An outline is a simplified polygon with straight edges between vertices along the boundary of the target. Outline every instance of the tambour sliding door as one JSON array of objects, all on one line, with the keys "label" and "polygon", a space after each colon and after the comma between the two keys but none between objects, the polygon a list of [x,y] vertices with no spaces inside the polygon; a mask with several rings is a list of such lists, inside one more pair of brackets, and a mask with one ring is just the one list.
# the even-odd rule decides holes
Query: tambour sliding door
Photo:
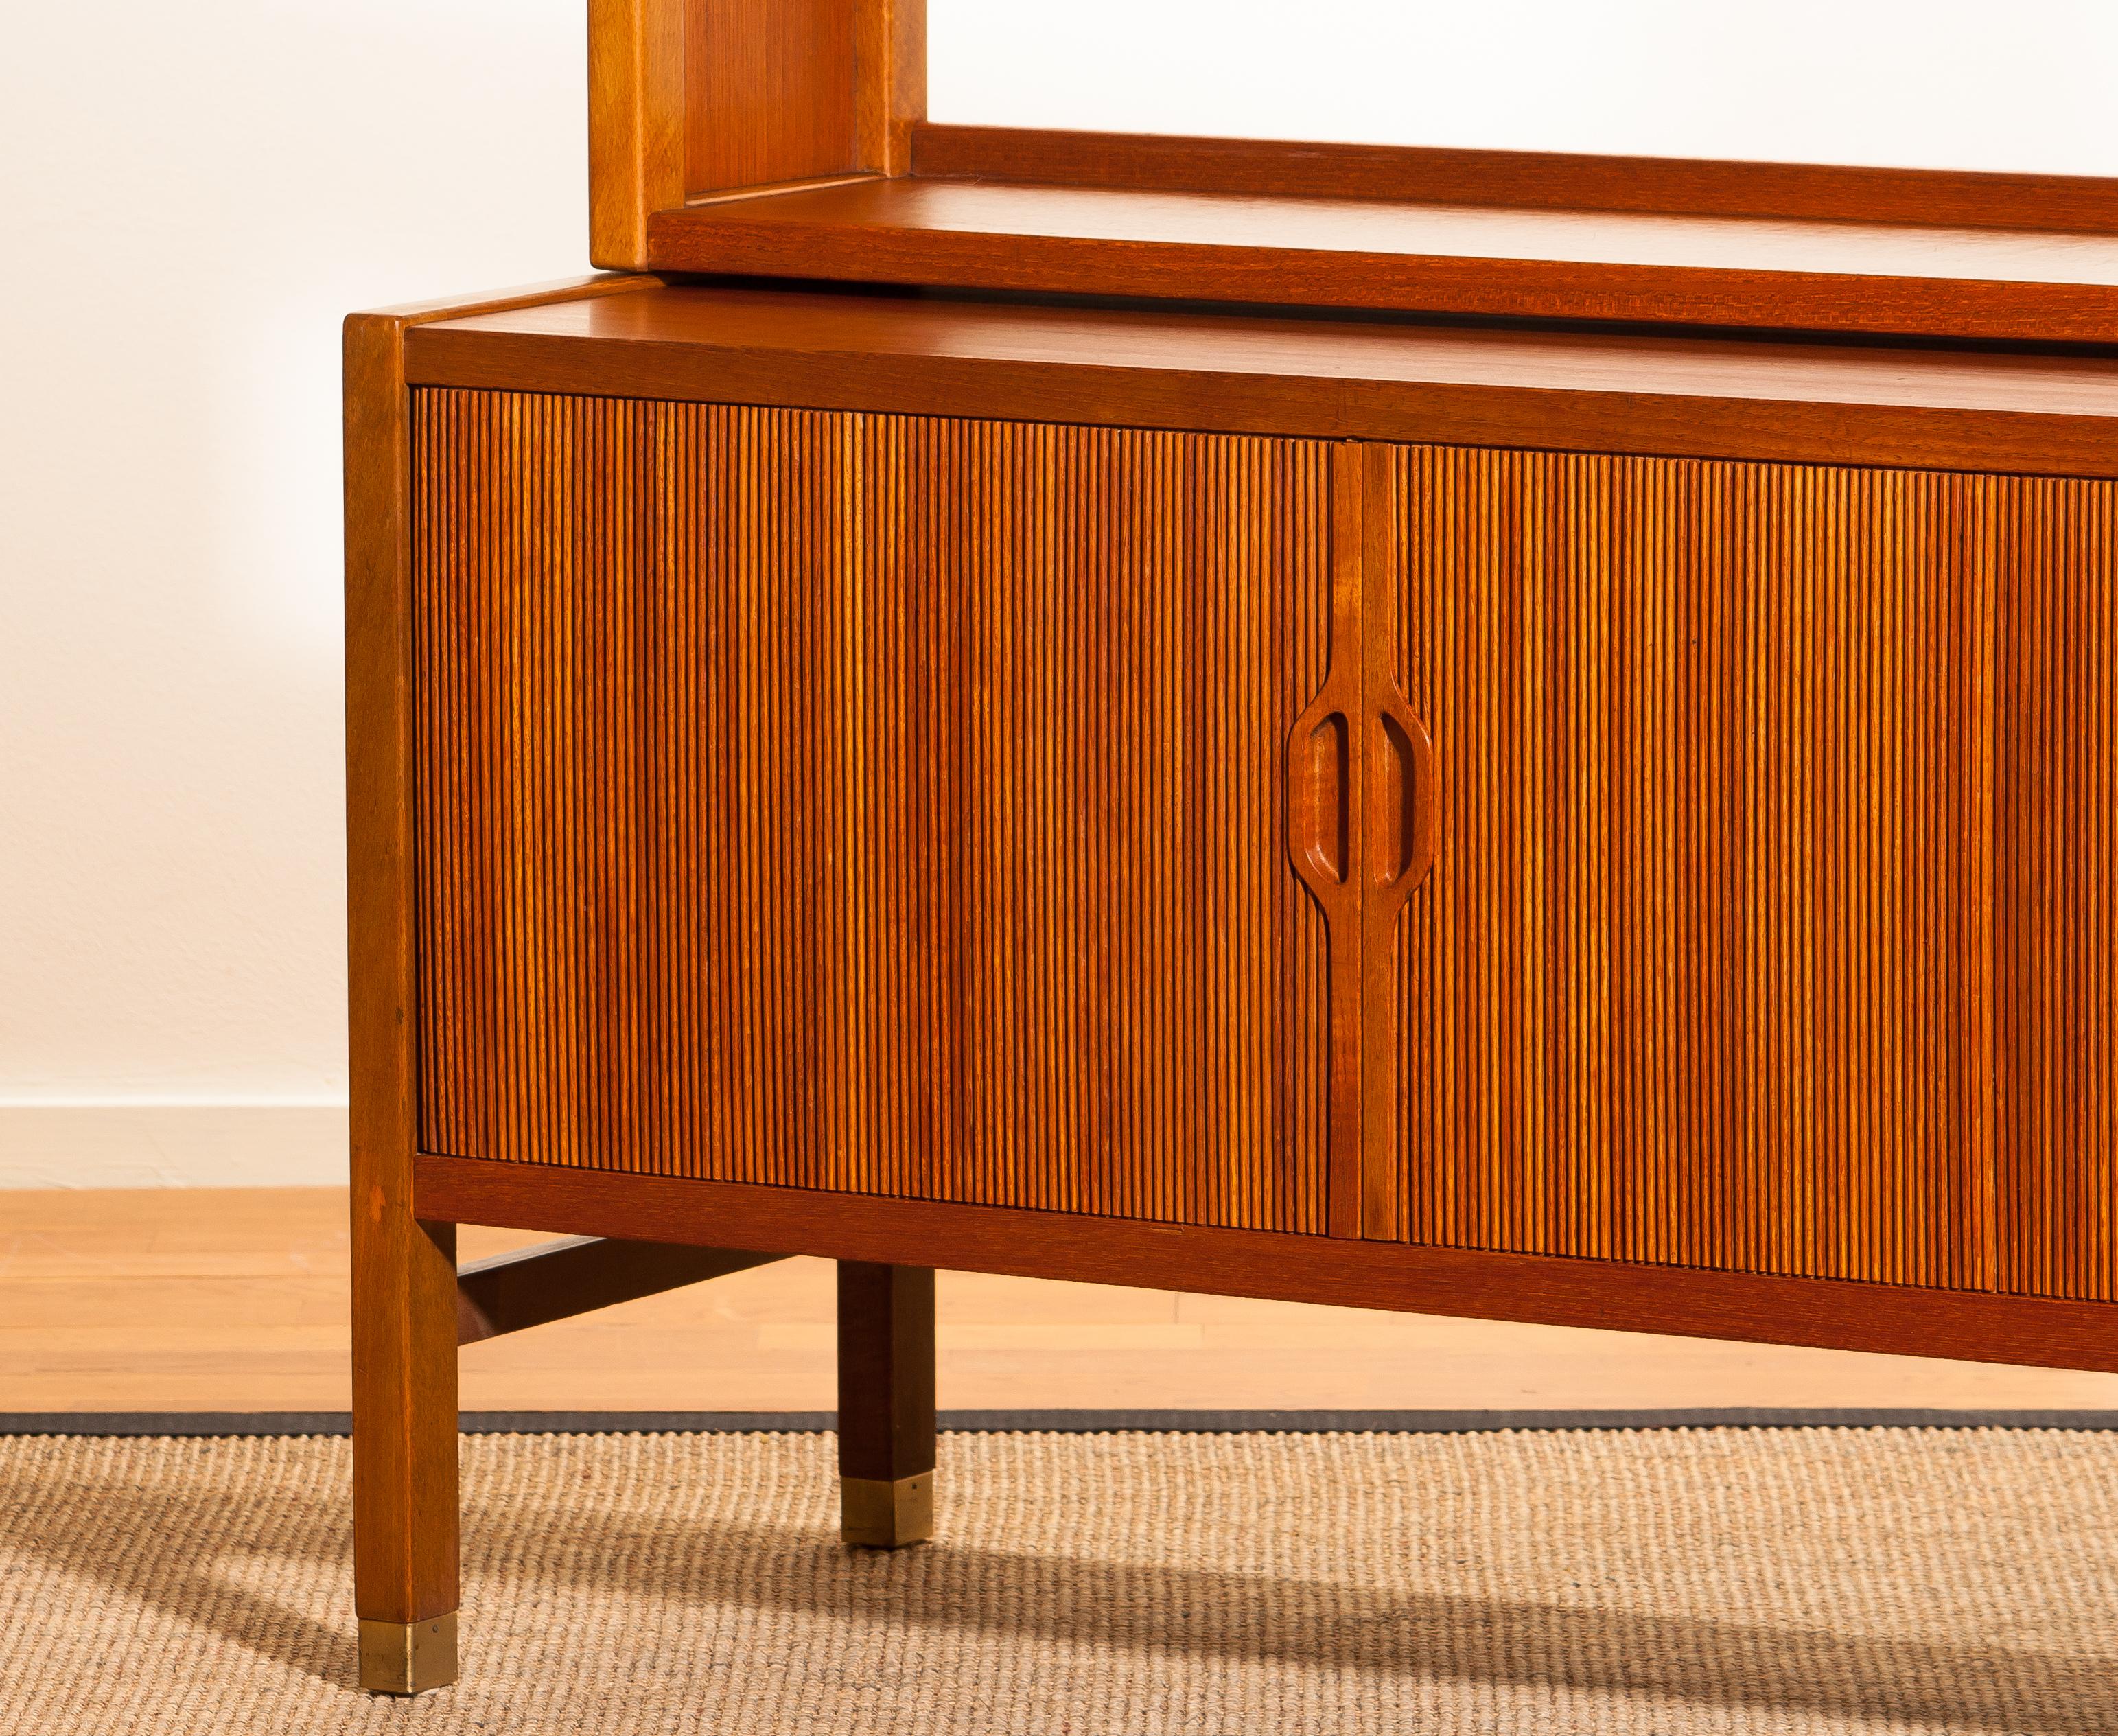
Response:
[{"label": "tambour sliding door", "polygon": [[1397,446],[432,390],[416,395],[421,1115],[425,1149],[456,1155],[1551,1255],[2096,1299],[2118,1296],[2118,872],[2111,866],[2118,660],[2118,493],[2110,484],[1911,471]]},{"label": "tambour sliding door", "polygon": [[437,1153],[1307,1232],[1325,1229],[1330,1077],[1327,924],[1287,850],[1288,738],[1333,662],[1333,447],[1310,442],[428,389],[416,394],[422,1140]]},{"label": "tambour sliding door", "polygon": [[1391,1140],[1366,1152],[1396,1195],[1381,1234],[1444,1245],[2088,1298],[2117,1297],[2118,876],[2112,856],[2118,742],[2118,501],[2111,484],[1923,472],[1412,447],[1390,451],[1388,561],[1399,600],[1393,669],[1436,745],[1440,849],[1392,938],[1399,1025],[1367,1050],[1398,1111]]}]

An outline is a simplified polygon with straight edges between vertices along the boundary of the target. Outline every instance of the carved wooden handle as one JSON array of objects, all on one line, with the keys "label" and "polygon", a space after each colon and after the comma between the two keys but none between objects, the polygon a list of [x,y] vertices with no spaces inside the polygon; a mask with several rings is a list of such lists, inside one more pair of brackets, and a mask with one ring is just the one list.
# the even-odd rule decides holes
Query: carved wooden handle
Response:
[{"label": "carved wooden handle", "polygon": [[1287,740],[1288,842],[1293,868],[1327,914],[1352,917],[1357,910],[1361,893],[1357,863],[1362,830],[1357,805],[1361,789],[1357,695],[1346,681],[1332,681],[1297,718]]},{"label": "carved wooden handle", "polygon": [[1288,771],[1290,847],[1297,872],[1322,897],[1348,882],[1351,870],[1352,739],[1349,717],[1335,705],[1320,705],[1303,714],[1289,734]]},{"label": "carved wooden handle", "polygon": [[1435,757],[1429,734],[1393,680],[1374,696],[1367,765],[1371,782],[1368,810],[1371,888],[1387,896],[1380,901],[1391,916],[1431,870],[1436,849],[1436,802]]}]

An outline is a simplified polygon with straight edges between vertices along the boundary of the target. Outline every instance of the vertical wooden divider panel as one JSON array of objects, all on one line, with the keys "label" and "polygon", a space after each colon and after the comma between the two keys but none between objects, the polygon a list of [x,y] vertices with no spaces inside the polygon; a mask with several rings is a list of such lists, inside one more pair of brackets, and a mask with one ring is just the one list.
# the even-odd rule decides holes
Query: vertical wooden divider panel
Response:
[{"label": "vertical wooden divider panel", "polygon": [[1322,684],[1288,734],[1286,777],[1289,862],[1322,913],[1327,934],[1328,1158],[1328,1233],[1337,1237],[1362,1234],[1362,1192],[1363,880],[1368,859],[1368,736],[1363,726],[1363,503],[1365,471],[1361,443],[1342,441],[1330,449],[1330,568],[1329,650]]},{"label": "vertical wooden divider panel", "polygon": [[681,207],[687,191],[684,0],[588,0],[588,46],[590,240],[591,261],[599,267],[630,271],[648,263],[647,220],[656,211]]},{"label": "vertical wooden divider panel", "polygon": [[1399,933],[1398,1146],[1369,1156],[1395,1170],[1398,1237],[1450,1246],[2102,1299],[2111,1299],[2118,985],[2118,878],[2109,822],[2118,743],[2118,494],[2105,482],[1413,447],[1394,451],[1399,676],[1436,744],[1441,850]]},{"label": "vertical wooden divider panel", "polygon": [[1360,594],[1357,650],[1367,828],[1361,858],[1358,968],[1360,1201],[1357,1228],[1343,1232],[1394,1239],[1401,1213],[1403,1132],[1397,1055],[1403,1039],[1400,1026],[1409,1013],[1399,984],[1399,933],[1406,906],[1431,870],[1436,846],[1437,795],[1431,742],[1423,720],[1413,712],[1397,674],[1405,584],[1399,530],[1404,515],[1402,479],[1394,447],[1365,442],[1352,449],[1360,455],[1363,507],[1357,539]]},{"label": "vertical wooden divider panel", "polygon": [[421,688],[423,1139],[448,1154],[1320,1234],[1325,1229],[1330,1102],[1326,925],[1288,862],[1286,738],[1332,658],[1331,448],[1320,442],[433,390],[419,393]]},{"label": "vertical wooden divider panel", "polygon": [[854,115],[858,163],[861,168],[890,177],[912,174],[913,133],[926,118],[927,45],[925,0],[853,0],[855,53]]}]

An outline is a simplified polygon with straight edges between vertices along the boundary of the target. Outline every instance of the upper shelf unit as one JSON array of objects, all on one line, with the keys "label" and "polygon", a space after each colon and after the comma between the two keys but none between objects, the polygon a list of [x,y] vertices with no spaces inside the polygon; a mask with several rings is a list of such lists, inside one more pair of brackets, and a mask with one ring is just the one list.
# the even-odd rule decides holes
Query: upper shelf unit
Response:
[{"label": "upper shelf unit", "polygon": [[924,0],[590,0],[591,241],[596,264],[626,270],[1552,322],[1606,322],[1951,341],[2118,345],[2118,182],[2084,178],[1088,134],[932,125],[924,121]]}]

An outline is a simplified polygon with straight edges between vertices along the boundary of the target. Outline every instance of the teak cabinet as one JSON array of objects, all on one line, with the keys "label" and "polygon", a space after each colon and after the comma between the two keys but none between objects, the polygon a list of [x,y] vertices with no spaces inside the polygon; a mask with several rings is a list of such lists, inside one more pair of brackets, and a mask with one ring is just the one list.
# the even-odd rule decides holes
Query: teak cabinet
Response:
[{"label": "teak cabinet", "polygon": [[[912,1543],[934,1522],[932,1269],[949,1266],[1417,1310],[2118,1370],[2118,353],[2075,340],[2118,335],[2118,204],[2100,184],[1552,160],[1540,201],[1513,157],[980,133],[917,119],[918,18],[903,6],[595,7],[597,257],[645,272],[349,322],[347,412],[357,1576],[366,1683],[409,1692],[455,1674],[456,1344],[796,1252],[839,1260],[844,1538]],[[716,43],[747,30],[815,113],[734,136]],[[1577,275],[1481,257],[1479,201],[1584,238]],[[594,1237],[457,1271],[452,1225],[469,1220]],[[1971,278],[2041,222],[2005,285]],[[687,281],[694,268],[810,281]]]}]

